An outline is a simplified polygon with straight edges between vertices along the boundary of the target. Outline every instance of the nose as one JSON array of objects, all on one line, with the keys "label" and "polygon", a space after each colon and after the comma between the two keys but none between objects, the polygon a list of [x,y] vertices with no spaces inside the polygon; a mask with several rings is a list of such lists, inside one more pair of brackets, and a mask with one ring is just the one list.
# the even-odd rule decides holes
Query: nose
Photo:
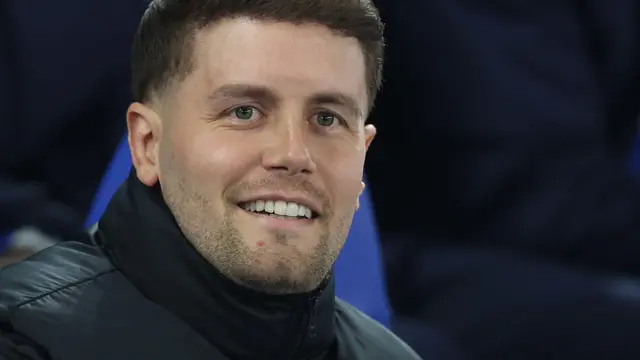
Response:
[{"label": "nose", "polygon": [[302,173],[307,174],[315,172],[316,168],[312,155],[309,150],[306,127],[306,122],[300,121],[300,119],[293,119],[285,121],[278,121],[272,128],[270,145],[263,154],[263,166],[269,171],[280,171],[285,172],[289,175],[294,175]]}]

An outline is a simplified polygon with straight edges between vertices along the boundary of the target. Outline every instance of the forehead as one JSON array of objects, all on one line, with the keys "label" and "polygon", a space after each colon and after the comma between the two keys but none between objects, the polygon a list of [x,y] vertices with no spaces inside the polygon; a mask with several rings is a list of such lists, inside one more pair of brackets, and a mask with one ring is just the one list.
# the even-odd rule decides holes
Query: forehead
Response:
[{"label": "forehead", "polygon": [[317,92],[341,92],[358,99],[362,108],[366,108],[367,96],[365,73],[365,62],[361,47],[356,39],[342,36],[321,25],[309,24],[297,25],[284,22],[266,22],[242,18],[222,20],[196,34],[194,53],[196,81],[202,82],[203,88],[211,90],[228,83],[251,84],[271,88],[285,96],[309,96]]}]

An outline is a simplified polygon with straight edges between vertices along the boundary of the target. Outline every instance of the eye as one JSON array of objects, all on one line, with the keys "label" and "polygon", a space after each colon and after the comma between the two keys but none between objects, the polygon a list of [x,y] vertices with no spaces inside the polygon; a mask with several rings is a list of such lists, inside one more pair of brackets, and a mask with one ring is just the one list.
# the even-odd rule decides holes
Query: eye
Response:
[{"label": "eye", "polygon": [[257,116],[258,111],[255,107],[249,106],[240,106],[236,108],[231,112],[233,116],[239,120],[246,121],[251,120],[256,116]]},{"label": "eye", "polygon": [[330,113],[323,112],[325,113],[319,113],[315,115],[315,120],[318,125],[322,127],[329,127],[333,125],[337,122],[339,121],[336,116]]}]

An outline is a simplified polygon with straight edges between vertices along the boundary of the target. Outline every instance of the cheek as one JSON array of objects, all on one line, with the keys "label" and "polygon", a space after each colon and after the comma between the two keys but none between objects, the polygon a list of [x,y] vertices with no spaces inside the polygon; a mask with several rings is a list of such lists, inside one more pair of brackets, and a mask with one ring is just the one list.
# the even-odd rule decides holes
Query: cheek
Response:
[{"label": "cheek", "polygon": [[358,197],[362,191],[362,176],[361,172],[357,172],[352,171],[350,175],[344,172],[337,178],[336,184],[338,200],[344,200],[349,206],[353,205]]},{"label": "cheek", "polygon": [[349,208],[355,206],[356,201],[362,190],[363,168],[364,157],[356,156],[346,157],[348,156],[342,156],[337,158],[328,166],[322,166],[325,171],[328,184],[333,195],[334,200],[338,206],[343,206]]},{"label": "cheek", "polygon": [[248,167],[248,162],[251,157],[252,148],[244,146],[242,143],[218,134],[204,133],[205,134],[195,135],[185,143],[183,151],[184,159],[189,171],[202,180],[207,182],[211,185],[226,187],[232,184],[242,177],[244,169]]}]

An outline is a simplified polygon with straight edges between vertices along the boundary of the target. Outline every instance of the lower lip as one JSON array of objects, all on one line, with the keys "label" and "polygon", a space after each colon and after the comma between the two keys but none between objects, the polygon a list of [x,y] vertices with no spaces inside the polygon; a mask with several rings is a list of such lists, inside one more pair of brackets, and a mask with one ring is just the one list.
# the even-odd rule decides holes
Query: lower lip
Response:
[{"label": "lower lip", "polygon": [[294,230],[309,226],[313,224],[314,220],[305,218],[303,219],[282,219],[254,212],[248,211],[238,207],[241,211],[257,219],[262,222],[266,226],[272,228],[279,229]]}]

